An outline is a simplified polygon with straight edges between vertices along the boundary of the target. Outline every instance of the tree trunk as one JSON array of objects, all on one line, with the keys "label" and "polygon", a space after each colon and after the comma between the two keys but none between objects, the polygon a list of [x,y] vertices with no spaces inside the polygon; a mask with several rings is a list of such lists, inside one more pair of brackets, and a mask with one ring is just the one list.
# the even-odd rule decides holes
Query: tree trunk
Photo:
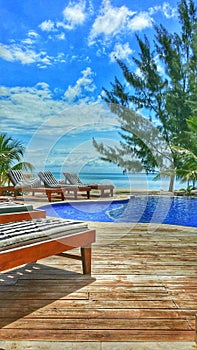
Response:
[{"label": "tree trunk", "polygon": [[174,186],[175,175],[173,174],[170,175],[169,191],[169,192],[173,192]]}]

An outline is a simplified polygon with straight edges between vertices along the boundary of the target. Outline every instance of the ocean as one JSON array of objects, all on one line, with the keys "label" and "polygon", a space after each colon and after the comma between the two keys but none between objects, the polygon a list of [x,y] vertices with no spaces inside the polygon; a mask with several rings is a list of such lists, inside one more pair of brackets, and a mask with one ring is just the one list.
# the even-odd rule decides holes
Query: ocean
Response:
[{"label": "ocean", "polygon": [[[164,191],[168,190],[169,184],[169,178],[163,178],[156,181],[153,180],[156,174],[134,173],[127,173],[125,174],[116,172],[100,173],[99,172],[85,173],[81,172],[78,176],[82,182],[87,184],[90,183],[98,183],[103,184],[107,183],[112,184],[117,188],[123,189],[142,190],[164,190]],[[181,183],[176,180],[175,182],[174,189],[178,190],[181,188],[186,188],[186,184]],[[53,171],[53,175],[58,179],[65,180],[60,174],[61,173]]]}]

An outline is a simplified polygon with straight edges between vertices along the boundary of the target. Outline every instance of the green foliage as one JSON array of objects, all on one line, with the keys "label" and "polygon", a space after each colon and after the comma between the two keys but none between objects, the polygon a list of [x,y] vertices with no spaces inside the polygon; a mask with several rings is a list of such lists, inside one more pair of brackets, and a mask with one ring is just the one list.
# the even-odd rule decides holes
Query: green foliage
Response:
[{"label": "green foliage", "polygon": [[174,151],[176,152],[177,158],[179,161],[179,166],[176,172],[178,177],[184,182],[187,181],[188,183],[192,180],[193,186],[191,187],[195,187],[195,183],[197,179],[197,118],[195,117],[191,117],[191,118],[187,120],[189,131],[187,132],[187,136],[190,140],[190,149],[183,148],[174,146]]},{"label": "green foliage", "polygon": [[181,188],[180,191],[185,192],[183,193],[187,196],[191,196],[192,194],[193,187],[190,185],[189,184],[185,190],[185,188]]},{"label": "green foliage", "polygon": [[[173,184],[173,179],[182,162],[174,147],[179,147],[194,151],[194,137],[189,137],[194,122],[193,116],[197,117],[197,104],[196,100],[197,88],[197,14],[193,0],[181,0],[178,5],[179,32],[171,33],[161,24],[155,27],[155,38],[153,43],[149,42],[147,35],[142,38],[135,36],[139,46],[139,55],[132,58],[133,63],[130,67],[120,60],[116,60],[122,71],[124,82],[120,82],[116,76],[110,92],[104,88],[104,99],[114,113],[118,115],[121,126],[121,138],[120,147],[112,148],[94,141],[94,145],[101,154],[103,159],[117,164],[129,170],[133,169],[136,160],[146,172],[154,171],[158,169],[171,174],[171,191]],[[166,145],[167,151],[158,156],[158,152],[154,153],[148,142],[150,134],[154,134],[156,128],[158,140],[154,140],[154,149],[161,142]],[[144,114],[148,124],[148,118],[152,123],[152,131],[149,125],[146,129],[143,123],[134,122],[133,111]]]},{"label": "green foliage", "polygon": [[21,161],[24,154],[25,149],[21,142],[10,137],[3,133],[1,134],[0,135],[0,185],[3,186],[7,181],[7,173],[9,169],[26,169],[33,170],[33,166],[30,163]]}]

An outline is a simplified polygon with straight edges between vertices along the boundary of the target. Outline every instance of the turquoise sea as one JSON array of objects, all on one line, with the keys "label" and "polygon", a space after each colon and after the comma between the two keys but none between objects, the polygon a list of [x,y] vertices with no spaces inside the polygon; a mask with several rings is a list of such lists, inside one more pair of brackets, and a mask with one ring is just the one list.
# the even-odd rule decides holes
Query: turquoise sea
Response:
[{"label": "turquoise sea", "polygon": [[[125,174],[118,172],[99,173],[99,172],[86,173],[80,172],[82,173],[77,174],[83,183],[108,183],[112,184],[117,188],[133,189],[138,190],[136,189],[147,190],[168,190],[169,184],[169,178],[163,178],[154,182],[153,178],[157,175],[155,174],[135,173],[129,173]],[[186,188],[186,184],[180,183],[176,179],[174,189]],[[53,174],[59,181],[60,177],[63,181],[65,179],[59,174],[61,173],[53,171]]]}]

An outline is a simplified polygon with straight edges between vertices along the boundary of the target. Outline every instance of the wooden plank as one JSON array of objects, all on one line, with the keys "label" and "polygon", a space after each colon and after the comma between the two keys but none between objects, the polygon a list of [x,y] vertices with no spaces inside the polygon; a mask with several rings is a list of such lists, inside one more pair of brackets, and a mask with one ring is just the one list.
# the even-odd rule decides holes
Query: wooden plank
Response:
[{"label": "wooden plank", "polygon": [[[63,308],[67,309],[69,307],[87,309],[85,308],[96,309],[101,309],[105,308],[116,309],[122,308],[123,309],[143,309],[147,308],[152,309],[163,309],[170,308],[172,309],[177,307],[172,300],[118,300],[118,304],[116,300],[79,300],[81,299],[75,300],[59,299],[53,301],[53,308]],[[39,308],[41,303],[40,299],[33,299],[30,304],[28,300],[20,300],[20,304],[17,299],[11,303],[9,300],[4,300],[3,307],[11,307],[9,306],[15,307],[16,304],[21,306],[21,308],[26,307],[32,309]],[[50,308],[51,300],[45,300],[46,305],[45,308]],[[197,309],[197,304],[196,307]]]},{"label": "wooden plank", "polygon": [[92,277],[78,274],[79,261],[73,261],[72,267],[65,258],[52,256],[40,260],[37,264],[33,264],[2,274],[0,281],[0,339],[24,340],[69,341],[75,342],[82,341],[106,342],[133,341],[151,342],[173,341],[186,342],[195,340],[195,316],[197,312],[197,275],[196,236],[195,230],[177,229],[167,231],[163,228],[150,234],[147,229],[147,225],[138,226],[132,233],[125,232],[124,238],[117,226],[98,225],[97,235],[98,239],[92,250]]},{"label": "wooden plank", "polygon": [[[125,319],[132,318],[136,318],[140,320],[141,318],[154,319],[169,319],[174,318],[181,319],[185,318],[195,320],[195,314],[192,310],[170,309],[148,309],[150,308],[142,309],[108,309],[84,308],[53,308],[53,306],[47,308],[43,307],[47,304],[40,302],[40,308],[30,308],[27,304],[27,308],[21,309],[19,303],[12,308],[12,303],[9,309],[1,307],[0,312],[0,319],[4,321],[5,318],[8,318],[8,309],[9,311],[9,317],[12,318],[19,319],[23,317],[28,318],[33,318],[37,319],[42,318],[44,323],[45,318],[50,318],[54,319],[59,318],[80,318],[85,320],[86,318],[93,319],[105,318],[113,320],[118,318]],[[29,327],[31,327],[31,323],[29,321]]]},{"label": "wooden plank", "polygon": [[153,331],[154,330],[179,330],[184,331],[191,330],[191,328],[186,320],[182,319],[161,319],[157,320],[151,319],[138,319],[134,318],[130,319],[125,319],[115,318],[112,323],[111,319],[81,319],[63,318],[59,319],[45,318],[44,323],[42,319],[36,319],[32,318],[26,319],[20,319],[16,321],[6,317],[3,321],[5,324],[4,329],[28,329],[30,321],[31,323],[31,328],[35,330],[39,330],[43,329],[48,330],[61,330],[76,329],[107,330],[118,330],[122,329],[129,330],[140,330],[144,329]]},{"label": "wooden plank", "polygon": [[106,329],[98,330],[87,330],[85,329],[81,330],[74,329],[76,330],[59,330],[57,329],[53,330],[49,330],[43,329],[35,330],[30,328],[28,329],[4,329],[0,330],[0,336],[1,340],[11,339],[14,340],[40,340],[51,341],[52,338],[54,342],[59,341],[97,341],[101,342],[112,341],[118,342],[123,341],[147,341],[145,342],[154,341],[160,342],[173,341],[181,341],[185,342],[194,341],[194,331],[190,330],[185,331],[173,330],[175,331],[163,330],[144,330],[141,332],[138,330],[124,330],[126,329],[118,330],[104,330]]}]

